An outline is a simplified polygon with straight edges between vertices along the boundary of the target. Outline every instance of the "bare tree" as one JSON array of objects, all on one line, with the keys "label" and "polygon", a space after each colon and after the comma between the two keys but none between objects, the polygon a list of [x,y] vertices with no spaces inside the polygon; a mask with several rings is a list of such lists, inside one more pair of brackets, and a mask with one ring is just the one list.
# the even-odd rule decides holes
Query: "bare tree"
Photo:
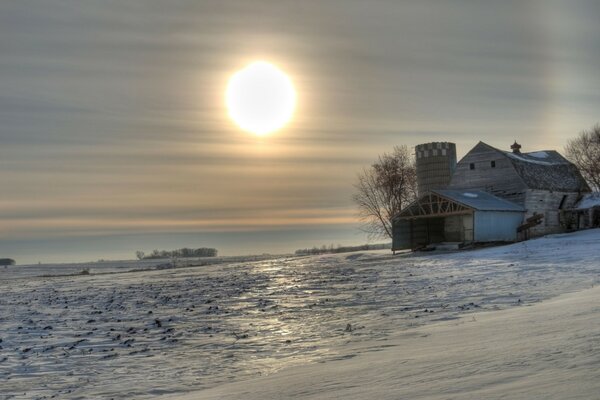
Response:
[{"label": "bare tree", "polygon": [[584,130],[575,138],[568,141],[565,150],[566,155],[579,169],[582,175],[593,189],[597,191],[600,190],[600,124],[596,124],[591,130]]},{"label": "bare tree", "polygon": [[373,238],[382,238],[387,237],[392,238],[392,218],[416,198],[416,171],[414,158],[407,146],[396,146],[391,154],[385,153],[379,157],[377,162],[359,173],[355,187],[357,191],[353,198],[358,207],[360,218],[363,224],[362,229]]}]

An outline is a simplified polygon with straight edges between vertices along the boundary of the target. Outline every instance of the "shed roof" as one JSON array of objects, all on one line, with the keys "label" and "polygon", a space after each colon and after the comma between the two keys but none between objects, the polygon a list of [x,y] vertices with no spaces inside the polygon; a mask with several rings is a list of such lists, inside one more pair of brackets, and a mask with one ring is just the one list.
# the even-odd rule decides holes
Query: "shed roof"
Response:
[{"label": "shed roof", "polygon": [[489,193],[478,190],[433,190],[422,195],[415,201],[401,211],[395,218],[403,219],[406,218],[424,218],[471,213],[475,211],[525,212],[525,209],[519,205],[495,196]]},{"label": "shed roof", "polygon": [[593,193],[588,193],[584,195],[580,201],[579,200],[575,206],[575,209],[586,209],[596,207],[600,207],[600,192],[591,192]]},{"label": "shed roof", "polygon": [[478,190],[433,190],[432,192],[436,193],[449,199],[462,204],[473,209],[480,211],[517,211],[524,212],[525,208],[519,205],[491,194],[487,192]]}]

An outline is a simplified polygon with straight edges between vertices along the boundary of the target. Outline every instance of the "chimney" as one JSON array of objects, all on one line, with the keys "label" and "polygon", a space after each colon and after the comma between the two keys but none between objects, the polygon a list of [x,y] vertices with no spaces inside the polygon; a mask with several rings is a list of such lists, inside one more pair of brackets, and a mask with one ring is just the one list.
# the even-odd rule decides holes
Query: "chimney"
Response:
[{"label": "chimney", "polygon": [[514,143],[510,147],[515,154],[520,154],[520,150],[522,146],[516,142],[516,139]]}]

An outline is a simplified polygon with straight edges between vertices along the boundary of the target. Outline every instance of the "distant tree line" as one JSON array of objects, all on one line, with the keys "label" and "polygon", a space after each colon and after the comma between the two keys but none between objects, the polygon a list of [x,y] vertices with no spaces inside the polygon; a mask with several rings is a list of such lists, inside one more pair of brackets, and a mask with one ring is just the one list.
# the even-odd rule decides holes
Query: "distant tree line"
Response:
[{"label": "distant tree line", "polygon": [[295,251],[295,255],[307,255],[330,254],[352,252],[357,251],[376,250],[387,249],[391,249],[391,243],[385,243],[381,244],[367,244],[356,246],[344,246],[338,245],[335,247],[332,245],[323,245],[320,247],[316,246],[312,248],[299,249]]},{"label": "distant tree line", "polygon": [[11,265],[15,265],[15,261],[14,259],[6,258],[0,258],[0,265],[3,266]]},{"label": "distant tree line", "polygon": [[183,258],[206,257],[216,257],[218,253],[218,250],[214,248],[199,248],[195,249],[189,248],[181,248],[181,249],[169,251],[163,250],[153,250],[150,254],[146,254],[142,251],[136,251],[136,257],[141,260],[144,259],[153,259],[176,258]]}]

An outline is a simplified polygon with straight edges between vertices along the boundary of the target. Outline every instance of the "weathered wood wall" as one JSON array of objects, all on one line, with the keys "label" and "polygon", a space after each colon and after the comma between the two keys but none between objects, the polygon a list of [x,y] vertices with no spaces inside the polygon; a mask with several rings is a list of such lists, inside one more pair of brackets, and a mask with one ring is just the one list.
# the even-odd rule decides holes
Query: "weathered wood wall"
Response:
[{"label": "weathered wood wall", "polygon": [[557,192],[542,190],[527,189],[525,197],[526,197],[524,206],[527,209],[525,219],[537,213],[544,215],[542,223],[530,229],[529,233],[531,237],[538,236],[546,234],[563,232],[567,229],[561,224],[560,215],[561,209],[568,209],[573,207],[579,198],[580,194],[576,192]]},{"label": "weathered wood wall", "polygon": [[[457,165],[455,172],[450,182],[449,189],[476,189],[485,191],[497,196],[522,205],[525,201],[525,192],[527,188],[509,160],[495,149],[481,142],[463,157]],[[474,170],[469,166],[474,163]],[[495,164],[493,168],[491,164],[493,160]]]}]

